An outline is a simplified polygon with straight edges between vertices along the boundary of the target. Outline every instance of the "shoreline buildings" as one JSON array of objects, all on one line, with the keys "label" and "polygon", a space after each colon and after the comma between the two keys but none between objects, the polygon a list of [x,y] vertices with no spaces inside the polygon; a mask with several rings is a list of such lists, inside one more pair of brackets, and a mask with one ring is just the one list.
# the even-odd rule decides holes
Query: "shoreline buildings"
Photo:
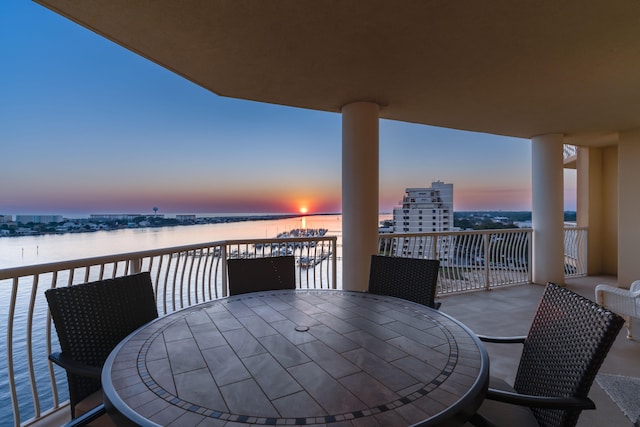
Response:
[{"label": "shoreline buildings", "polygon": [[[16,222],[25,224],[30,223],[48,224],[49,223],[58,223],[63,221],[62,215],[16,215]],[[10,222],[10,215],[9,217],[9,221],[2,221],[5,222]]]}]

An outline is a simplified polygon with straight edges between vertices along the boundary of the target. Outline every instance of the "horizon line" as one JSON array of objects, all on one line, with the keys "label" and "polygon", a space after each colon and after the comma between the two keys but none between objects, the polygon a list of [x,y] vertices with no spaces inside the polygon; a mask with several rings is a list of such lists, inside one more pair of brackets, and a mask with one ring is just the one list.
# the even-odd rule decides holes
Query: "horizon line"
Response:
[{"label": "horizon line", "polygon": [[[64,218],[68,218],[72,217],[79,218],[88,218],[93,215],[100,215],[145,216],[155,216],[160,215],[164,216],[187,215],[193,215],[200,218],[207,217],[244,216],[293,216],[297,217],[308,216],[337,215],[342,215],[342,212],[308,212],[304,213],[298,212],[246,212],[206,213],[180,212],[155,213],[119,212],[117,213],[26,213],[0,214],[0,217],[5,216],[60,216]],[[486,213],[490,212],[513,213],[521,213],[532,212],[532,210],[515,210],[493,209],[472,209],[470,210],[454,210],[454,213]],[[378,215],[392,215],[393,211],[380,211]],[[563,213],[572,212],[576,212],[576,210],[564,210]]]}]

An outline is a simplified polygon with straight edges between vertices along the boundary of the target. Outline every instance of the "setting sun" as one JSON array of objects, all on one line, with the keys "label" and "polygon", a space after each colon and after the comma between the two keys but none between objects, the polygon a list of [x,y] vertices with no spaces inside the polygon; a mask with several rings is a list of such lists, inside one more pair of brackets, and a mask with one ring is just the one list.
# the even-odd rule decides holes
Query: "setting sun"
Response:
[{"label": "setting sun", "polygon": [[308,209],[305,207],[301,207],[300,209],[300,213],[303,213],[304,214],[308,212]]}]

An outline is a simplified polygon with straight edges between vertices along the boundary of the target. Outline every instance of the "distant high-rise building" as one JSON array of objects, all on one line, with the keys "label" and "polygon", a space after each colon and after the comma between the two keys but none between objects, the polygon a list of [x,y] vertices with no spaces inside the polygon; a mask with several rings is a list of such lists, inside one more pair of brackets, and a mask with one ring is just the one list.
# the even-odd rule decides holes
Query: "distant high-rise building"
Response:
[{"label": "distant high-rise building", "polygon": [[402,201],[402,205],[394,208],[393,215],[394,224],[392,229],[396,233],[407,233],[428,232],[451,231],[454,223],[453,214],[453,184],[447,184],[440,181],[435,181],[430,188],[407,188]]},{"label": "distant high-rise building", "polygon": [[[428,233],[452,231],[454,226],[453,203],[453,184],[449,184],[439,181],[435,181],[430,188],[406,188],[401,205],[394,208],[393,213],[393,233],[399,234],[408,233]],[[423,237],[410,237],[399,239],[393,249],[396,255],[400,256],[418,258],[438,258],[444,265],[448,261],[450,244],[448,235],[435,239],[433,235]]]}]

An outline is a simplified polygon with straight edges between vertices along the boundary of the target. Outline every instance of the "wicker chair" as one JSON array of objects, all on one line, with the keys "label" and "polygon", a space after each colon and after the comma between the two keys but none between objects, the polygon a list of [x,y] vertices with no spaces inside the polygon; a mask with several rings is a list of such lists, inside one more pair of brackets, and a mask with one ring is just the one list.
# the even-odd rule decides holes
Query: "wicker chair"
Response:
[{"label": "wicker chair", "polygon": [[274,257],[239,259],[228,259],[227,266],[229,281],[229,295],[236,295],[250,292],[254,292],[283,289],[296,289],[295,268],[295,260],[293,256],[278,256]]},{"label": "wicker chair", "polygon": [[582,409],[595,409],[595,405],[587,396],[597,373],[624,322],[620,316],[569,290],[550,283],[546,287],[527,337],[495,338],[480,336],[482,341],[498,343],[524,343],[523,349],[513,388],[501,379],[491,378],[486,398],[476,415],[472,418],[471,423],[477,426],[498,425],[519,426],[556,426],[575,427]]},{"label": "wicker chair", "polygon": [[[151,279],[148,272],[137,274],[60,288],[48,289],[45,294],[59,340],[61,352],[50,354],[49,359],[65,369],[67,374],[72,419],[94,417],[104,413],[104,405],[100,405],[91,412],[91,402],[102,404],[100,377],[103,364],[114,347],[129,334],[141,326],[158,317]],[[90,411],[89,415],[82,416],[86,411]]]},{"label": "wicker chair", "polygon": [[632,318],[640,318],[640,280],[635,280],[631,285],[629,290],[624,289],[602,284],[596,286],[595,291],[597,303],[617,313],[625,318],[625,324],[627,328],[627,339],[632,339]]},{"label": "wicker chair", "polygon": [[407,258],[372,255],[371,260],[368,292],[375,294],[397,297],[422,304],[429,307],[439,309],[440,303],[435,301],[439,268],[439,260]]}]

